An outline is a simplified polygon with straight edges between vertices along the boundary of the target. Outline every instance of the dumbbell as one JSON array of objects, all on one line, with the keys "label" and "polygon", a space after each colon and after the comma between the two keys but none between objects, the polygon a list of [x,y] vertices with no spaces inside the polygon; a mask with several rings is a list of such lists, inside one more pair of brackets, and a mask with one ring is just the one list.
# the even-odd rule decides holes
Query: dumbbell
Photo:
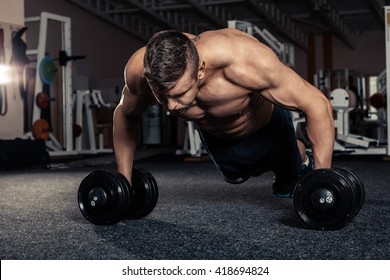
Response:
[{"label": "dumbbell", "polygon": [[146,170],[134,167],[132,170],[132,184],[119,172],[112,170],[97,170],[86,175],[80,184],[78,191],[78,203],[80,211],[87,220],[97,225],[111,225],[119,222],[124,219],[140,219],[152,212],[156,205],[158,198],[158,186],[153,176]]},{"label": "dumbbell", "polygon": [[297,183],[294,190],[293,203],[296,212],[303,222],[314,229],[323,230],[332,230],[342,228],[347,223],[351,221],[359,212],[364,202],[365,196],[365,191],[362,181],[349,168],[331,168],[329,169],[322,169],[314,170],[301,178]]}]

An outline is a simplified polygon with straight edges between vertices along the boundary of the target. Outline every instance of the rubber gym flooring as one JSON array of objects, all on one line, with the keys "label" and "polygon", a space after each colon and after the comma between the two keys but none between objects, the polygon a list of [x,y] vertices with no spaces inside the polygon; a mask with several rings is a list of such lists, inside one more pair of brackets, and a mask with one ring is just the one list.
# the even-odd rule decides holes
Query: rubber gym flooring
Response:
[{"label": "rubber gym flooring", "polygon": [[231,185],[225,182],[210,161],[198,162],[186,161],[170,152],[137,159],[136,166],[148,169],[154,176],[159,186],[160,196],[156,207],[150,215],[140,220],[126,220],[111,226],[97,226],[88,222],[79,211],[77,201],[78,185],[87,173],[100,168],[112,169],[116,167],[113,155],[55,164],[49,169],[38,169],[6,170],[0,172],[0,259],[69,259],[73,260],[88,259],[200,259],[204,260],[229,259],[273,259],[277,260],[302,259],[342,259],[390,259],[390,162],[371,157],[335,158],[333,166],[344,166],[353,169],[363,181],[366,189],[366,200],[360,212],[351,223],[337,231],[319,231],[310,229],[301,222],[294,210],[292,199],[272,197],[271,188],[273,175],[268,173],[239,185]]}]

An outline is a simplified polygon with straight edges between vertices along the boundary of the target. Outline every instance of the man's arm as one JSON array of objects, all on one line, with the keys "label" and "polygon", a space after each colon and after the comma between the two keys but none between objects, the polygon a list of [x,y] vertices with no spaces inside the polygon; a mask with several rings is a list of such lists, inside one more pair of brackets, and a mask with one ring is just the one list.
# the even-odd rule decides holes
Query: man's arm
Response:
[{"label": "man's arm", "polygon": [[[333,111],[332,107],[328,99],[317,89],[306,81],[299,77],[300,81],[297,80],[295,84],[292,80],[290,86],[297,86],[298,90],[293,89],[291,98],[293,99],[297,98],[294,103],[287,102],[283,104],[283,98],[278,99],[284,88],[287,93],[289,88],[282,87],[268,91],[268,94],[278,103],[294,109],[298,109],[304,113],[306,118],[306,125],[307,133],[313,153],[316,169],[323,168],[329,168],[331,167],[335,135],[334,128]],[[298,95],[295,98],[293,95]],[[302,84],[299,87],[298,84]],[[295,73],[291,75],[296,75]]]},{"label": "man's arm", "polygon": [[231,65],[233,65],[231,73],[230,79],[243,86],[254,91],[257,90],[269,101],[289,109],[302,111],[306,117],[306,126],[309,139],[313,152],[316,168],[327,168],[331,167],[332,158],[335,135],[334,129],[333,110],[329,101],[321,92],[280,61],[271,49],[255,40],[238,40],[238,45],[242,51],[237,48]]},{"label": "man's arm", "polygon": [[140,120],[138,116],[129,117],[127,111],[132,108],[125,108],[131,106],[133,106],[130,100],[135,98],[132,98],[130,93],[126,86],[125,86],[122,92],[121,100],[114,112],[113,129],[113,139],[114,149],[118,171],[124,175],[131,182],[131,173],[134,157],[135,152],[140,131]]},{"label": "man's arm", "polygon": [[140,132],[141,118],[143,113],[148,107],[154,99],[150,89],[142,75],[143,75],[143,66],[144,48],[141,48],[133,54],[126,66],[124,72],[125,85],[123,89],[121,99],[114,112],[113,121],[113,140],[115,156],[118,170],[121,173],[131,182],[132,169],[134,157],[138,141],[140,137]]},{"label": "man's arm", "polygon": [[302,111],[306,117],[306,126],[308,137],[312,147],[315,164],[315,169],[324,168],[329,168],[331,167],[335,136],[333,114],[333,110],[329,101],[323,94],[323,93],[302,78],[290,68],[280,62],[275,56],[271,56],[271,66],[268,72],[269,83],[269,87],[263,90],[263,96],[275,103],[288,108]]},{"label": "man's arm", "polygon": [[137,145],[140,135],[140,127],[142,114],[151,103],[153,99],[148,95],[142,94],[138,95],[133,93],[125,86],[122,92],[121,100],[114,112],[113,127],[113,140],[116,162],[118,171],[121,173],[131,182],[131,175],[134,157]]}]

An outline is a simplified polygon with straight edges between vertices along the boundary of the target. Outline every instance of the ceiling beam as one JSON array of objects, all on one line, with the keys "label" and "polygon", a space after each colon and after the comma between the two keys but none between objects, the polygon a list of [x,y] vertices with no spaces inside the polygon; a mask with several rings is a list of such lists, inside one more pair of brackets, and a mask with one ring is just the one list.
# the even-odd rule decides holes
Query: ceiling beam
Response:
[{"label": "ceiling beam", "polygon": [[275,28],[292,42],[306,51],[308,47],[308,43],[307,36],[301,28],[288,16],[281,11],[277,6],[270,2],[266,1],[246,0],[245,2],[249,4],[253,8],[264,18]]},{"label": "ceiling beam", "polygon": [[156,32],[158,27],[154,26],[138,17],[130,18],[124,13],[109,13],[117,8],[111,3],[104,0],[99,0],[95,1],[96,5],[90,1],[86,0],[68,0],[68,1],[93,14],[110,23],[124,31],[141,40],[145,42]]},{"label": "ceiling beam", "polygon": [[125,1],[129,3],[140,10],[144,13],[151,17],[160,22],[166,27],[172,28],[175,29],[179,29],[181,28],[174,23],[161,16],[161,15],[154,10],[155,6],[153,5],[154,1],[151,2],[151,9],[147,2],[148,1],[128,0]]},{"label": "ceiling beam", "polygon": [[208,19],[216,24],[218,28],[227,27],[227,19],[224,19],[225,15],[222,15],[222,18],[214,13],[211,12],[206,8],[202,5],[200,4],[201,0],[186,0],[188,3]]},{"label": "ceiling beam", "polygon": [[352,49],[355,49],[356,41],[356,34],[348,24],[344,21],[340,15],[328,1],[329,0],[306,0],[307,5],[309,6],[315,15],[327,25],[329,26],[331,31],[335,34],[335,36],[343,42]]},{"label": "ceiling beam", "polygon": [[188,32],[194,34],[199,34],[202,27],[197,24],[193,22],[181,14],[171,10],[159,10],[160,7],[163,7],[163,3],[153,1],[143,0],[125,0],[141,10],[146,14],[159,21],[166,27],[172,28],[181,31]]},{"label": "ceiling beam", "polygon": [[[376,0],[365,0],[365,1],[369,7],[373,12],[375,16],[375,17],[380,24],[380,25],[384,30],[385,25],[384,23],[385,19],[384,14],[384,7]],[[382,2],[384,2],[383,0]]]}]

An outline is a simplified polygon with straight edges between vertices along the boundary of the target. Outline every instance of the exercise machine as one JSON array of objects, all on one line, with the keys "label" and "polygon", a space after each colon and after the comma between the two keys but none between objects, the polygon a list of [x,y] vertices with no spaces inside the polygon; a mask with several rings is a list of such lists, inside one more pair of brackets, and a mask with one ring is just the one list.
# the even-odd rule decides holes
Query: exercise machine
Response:
[{"label": "exercise machine", "polygon": [[336,132],[335,150],[342,151],[347,151],[350,144],[353,147],[357,147],[367,149],[370,147],[375,147],[377,152],[379,152],[379,140],[377,139],[367,137],[350,133],[350,120],[349,116],[350,112],[356,109],[357,101],[356,94],[350,90],[342,88],[335,88],[330,94],[330,101],[334,110],[335,110],[337,114],[334,122],[337,133]]},{"label": "exercise machine", "polygon": [[187,154],[191,155],[193,157],[200,157],[204,154],[206,154],[206,152],[202,144],[199,133],[193,121],[186,121],[186,129],[184,139],[184,144],[182,149],[180,149],[176,150],[176,155],[180,155]]},{"label": "exercise machine", "polygon": [[[107,153],[111,153],[113,149],[105,148],[104,145],[104,130],[113,128],[111,124],[103,124],[97,123],[96,116],[101,107],[112,108],[113,106],[103,100],[100,90],[77,90],[73,99],[75,111],[75,126],[82,130],[80,132],[75,139],[75,147],[77,154],[88,154]],[[98,135],[98,139],[96,139],[96,134]]]},{"label": "exercise machine", "polygon": [[237,29],[241,31],[245,32],[255,37],[270,47],[276,54],[282,62],[292,68],[295,64],[294,46],[291,44],[281,42],[275,37],[266,29],[261,29],[257,26],[251,23],[246,21],[236,20],[228,21],[228,27],[231,28]]}]

